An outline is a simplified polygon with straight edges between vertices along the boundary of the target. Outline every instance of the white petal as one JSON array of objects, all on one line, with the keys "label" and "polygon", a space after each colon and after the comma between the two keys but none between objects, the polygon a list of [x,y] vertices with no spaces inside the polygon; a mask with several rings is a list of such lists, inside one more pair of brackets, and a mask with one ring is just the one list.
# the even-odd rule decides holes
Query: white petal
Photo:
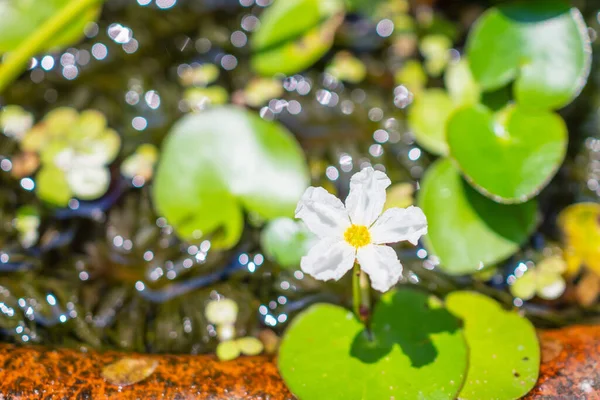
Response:
[{"label": "white petal", "polygon": [[402,275],[402,266],[397,257],[395,250],[388,246],[382,245],[368,245],[358,249],[357,258],[362,270],[366,272],[370,278],[372,287],[381,292],[386,292],[397,283]]},{"label": "white petal", "polygon": [[356,250],[344,241],[336,238],[326,238],[319,241],[311,249],[306,256],[302,257],[301,262],[301,270],[319,280],[339,280],[346,272],[352,268],[356,257]]},{"label": "white petal", "polygon": [[345,231],[350,225],[348,214],[341,200],[331,194],[321,187],[308,187],[298,203],[295,213],[296,218],[301,218],[309,229],[320,238],[331,237],[342,238]]},{"label": "white petal", "polygon": [[385,211],[370,229],[371,238],[372,242],[377,244],[392,243],[406,240],[415,245],[418,243],[419,238],[427,233],[427,220],[422,210],[418,207],[411,206],[407,208],[392,208]]},{"label": "white petal", "polygon": [[372,168],[368,167],[357,173],[352,176],[350,184],[350,191],[346,201],[346,207],[350,216],[352,223],[358,225],[370,226],[377,218],[381,214],[386,198],[386,194],[385,190],[391,183],[387,175],[380,171],[376,171]]}]

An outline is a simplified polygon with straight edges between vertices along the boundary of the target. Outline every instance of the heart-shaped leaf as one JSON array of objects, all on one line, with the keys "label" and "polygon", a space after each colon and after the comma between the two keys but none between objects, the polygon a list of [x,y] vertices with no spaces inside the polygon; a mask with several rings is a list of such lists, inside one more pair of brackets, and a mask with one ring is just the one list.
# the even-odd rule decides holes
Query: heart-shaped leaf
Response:
[{"label": "heart-shaped leaf", "polygon": [[385,294],[375,308],[371,326],[371,333],[367,334],[362,324],[348,310],[334,305],[322,304],[314,305],[295,318],[286,332],[281,345],[278,359],[280,372],[292,392],[302,400],[325,399],[414,399],[418,398],[437,399],[454,399],[464,378],[466,366],[466,348],[459,326],[459,321],[441,306],[438,300],[416,290],[402,290]]},{"label": "heart-shaped leaf", "polygon": [[457,162],[460,168],[470,182],[483,194],[497,201],[506,203],[523,202],[536,195],[552,178],[565,157],[568,138],[566,125],[559,115],[546,111],[525,111],[519,106],[510,106],[495,114],[482,105],[461,108],[451,116],[447,124],[447,138],[450,154]]},{"label": "heart-shaped leaf", "polygon": [[261,246],[266,255],[273,260],[283,268],[295,268],[299,267],[301,258],[306,255],[315,242],[316,237],[306,227],[303,223],[289,218],[278,218],[266,224],[268,225],[261,231]]},{"label": "heart-shaped leaf", "polygon": [[470,33],[467,42],[467,53],[473,74],[485,90],[494,90],[506,85],[514,80],[514,96],[520,104],[529,108],[554,109],[565,106],[577,95],[587,80],[591,58],[590,43],[583,17],[577,9],[559,0],[548,0],[544,1],[523,1],[491,8],[481,16]]},{"label": "heart-shaped leaf", "polygon": [[424,91],[415,93],[415,100],[409,110],[408,121],[417,141],[424,148],[435,155],[444,155],[448,154],[447,135],[447,121],[459,106],[479,103],[481,95],[479,85],[475,82],[468,65],[467,60],[463,60],[449,65],[444,76],[444,81],[448,92],[438,88],[428,89]]},{"label": "heart-shaped leaf", "polygon": [[331,48],[335,31],[341,23],[343,18],[344,4],[341,0],[288,0],[276,2],[266,10],[260,19],[260,27],[253,36],[251,44],[254,54],[251,61],[253,69],[262,75],[271,76],[278,73],[287,74],[294,74],[310,66],[324,55]]},{"label": "heart-shaped leaf", "polygon": [[418,204],[427,216],[429,229],[428,235],[424,237],[424,243],[430,253],[436,255],[440,260],[440,267],[449,274],[463,274],[472,273],[507,258],[518,250],[521,243],[525,241],[535,227],[537,205],[534,200],[522,204],[506,205],[497,203],[481,195],[462,179],[460,173],[449,159],[442,159],[433,164],[427,172],[421,184],[421,188],[418,198]]},{"label": "heart-shaped leaf", "polygon": [[161,157],[155,177],[153,196],[158,211],[167,218],[180,236],[186,239],[198,239],[203,236],[216,233],[214,245],[228,247],[235,245],[239,240],[244,223],[243,210],[254,213],[260,218],[268,220],[284,216],[292,217],[297,202],[309,181],[308,169],[302,151],[292,135],[281,124],[264,120],[252,113],[236,107],[224,106],[185,116],[173,127],[163,146]]},{"label": "heart-shaped leaf", "polygon": [[435,88],[426,90],[416,95],[413,103],[410,107],[408,117],[409,126],[413,132],[418,143],[424,148],[430,152],[437,155],[443,155],[447,154],[448,150],[446,139],[446,122],[455,108],[455,104],[447,93],[442,89]]},{"label": "heart-shaped leaf", "polygon": [[519,399],[531,390],[537,381],[540,362],[540,349],[535,330],[531,322],[515,313],[503,310],[496,301],[476,292],[458,291],[448,295],[446,299],[446,307],[463,320],[464,335],[469,349],[469,366],[467,376],[458,398],[468,400],[490,399],[505,400]]},{"label": "heart-shaped leaf", "polygon": [[[2,18],[0,22],[0,54],[15,50],[20,44],[46,22],[54,17],[73,0],[46,0],[42,1],[32,0],[21,0],[17,1],[0,1],[0,14]],[[75,20],[69,21],[60,32],[44,42],[44,50],[64,47],[77,41],[83,37],[86,24],[96,19],[99,13],[101,1],[98,0]]]}]

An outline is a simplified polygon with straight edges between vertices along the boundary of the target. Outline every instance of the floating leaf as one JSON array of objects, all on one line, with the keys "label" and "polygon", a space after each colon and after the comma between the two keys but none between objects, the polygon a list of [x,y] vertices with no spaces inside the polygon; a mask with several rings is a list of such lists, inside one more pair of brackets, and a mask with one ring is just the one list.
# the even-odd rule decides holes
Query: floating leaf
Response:
[{"label": "floating leaf", "polygon": [[475,292],[459,291],[447,295],[446,304],[447,309],[464,321],[464,334],[469,350],[468,372],[458,398],[468,400],[491,399],[506,400],[519,399],[531,390],[537,381],[540,362],[540,349],[535,330],[531,322],[515,313],[503,310],[499,304],[491,298]]},{"label": "floating leaf", "polygon": [[326,72],[330,74],[339,80],[352,83],[359,83],[365,78],[367,71],[366,67],[362,61],[346,51],[341,51],[336,54],[331,62],[326,68]]},{"label": "floating leaf", "polygon": [[216,349],[216,354],[220,361],[228,361],[232,360],[236,358],[241,354],[241,350],[235,340],[227,340],[219,343]]},{"label": "floating leaf", "polygon": [[416,95],[413,103],[409,109],[408,118],[409,125],[414,134],[417,141],[421,146],[430,152],[437,155],[445,155],[448,151],[448,146],[446,140],[446,122],[455,108],[453,101],[443,89],[434,88],[426,90]]},{"label": "floating leaf", "polygon": [[260,17],[260,28],[254,33],[251,43],[253,54],[251,62],[253,69],[262,75],[269,76],[279,73],[290,75],[300,71],[310,66],[324,55],[332,46],[335,31],[342,21],[342,14],[344,10],[344,3],[340,0],[289,0],[274,2]]},{"label": "floating leaf", "polygon": [[[13,51],[25,40],[37,31],[42,25],[55,17],[73,1],[71,0],[45,0],[41,2],[32,0],[22,0],[18,1],[0,1],[0,14],[2,18],[0,25],[0,53]],[[51,37],[45,42],[42,50],[48,50],[61,48],[76,42],[84,36],[84,29],[87,24],[95,20],[99,13],[102,1],[98,0],[93,2],[84,12],[73,20],[66,21],[66,25],[62,28],[58,34]]]},{"label": "floating leaf", "polygon": [[211,105],[221,105],[227,103],[229,99],[229,94],[226,89],[220,86],[212,86],[204,88],[190,88],[184,91],[184,99],[190,109],[195,111],[202,110]]},{"label": "floating leaf", "polygon": [[444,84],[449,94],[453,101],[457,106],[473,104],[477,104],[480,100],[481,96],[481,91],[479,85],[475,80],[471,72],[467,58],[462,58],[461,61],[450,63],[447,68],[444,77]]},{"label": "floating leaf", "polygon": [[524,202],[531,198],[547,185],[558,169],[565,157],[568,138],[566,125],[559,115],[546,111],[525,111],[519,106],[511,106],[495,114],[484,106],[478,105],[462,108],[453,114],[447,124],[447,139],[451,157],[455,159],[458,165],[469,181],[483,194],[497,201],[507,203]]},{"label": "floating leaf", "polygon": [[401,68],[397,70],[394,76],[396,84],[403,85],[406,87],[417,96],[423,89],[426,86],[428,78],[420,62],[416,60],[408,60]]},{"label": "floating leaf", "polygon": [[517,277],[515,281],[510,287],[511,294],[524,300],[529,300],[536,295],[545,300],[553,300],[559,298],[564,292],[566,287],[566,283],[562,276],[566,269],[566,263],[562,257],[558,256],[553,256],[544,259],[538,264],[527,269],[522,276]]},{"label": "floating leaf", "polygon": [[429,224],[428,235],[424,237],[424,243],[430,253],[439,257],[441,269],[452,274],[464,274],[471,273],[501,261],[516,252],[521,244],[526,240],[535,227],[537,204],[533,200],[526,203],[515,205],[507,205],[499,204],[483,196],[473,189],[461,177],[459,172],[449,159],[442,159],[433,164],[427,172],[421,184],[421,188],[418,198],[418,204],[427,216]]},{"label": "floating leaf", "polygon": [[459,326],[459,321],[441,306],[439,300],[414,290],[388,291],[375,307],[371,327],[371,335],[367,335],[362,325],[349,310],[333,305],[323,304],[313,305],[294,319],[285,334],[281,344],[278,361],[281,375],[292,392],[299,398],[306,400],[329,399],[414,399],[418,398],[437,399],[455,399],[465,375],[467,354],[465,345]]},{"label": "floating leaf", "polygon": [[574,275],[583,265],[600,276],[600,204],[594,203],[578,203],[569,206],[560,212],[558,219],[558,224],[563,234],[565,257],[567,264],[567,275]]},{"label": "floating leaf", "polygon": [[224,324],[233,324],[236,322],[238,311],[238,305],[234,300],[230,299],[222,299],[220,300],[213,300],[208,303],[205,310],[205,314],[207,319],[210,323],[219,325]]},{"label": "floating leaf", "polygon": [[450,60],[450,50],[452,43],[448,36],[441,34],[431,34],[433,35],[428,35],[422,38],[419,43],[419,49],[425,60],[424,66],[426,71],[432,76],[435,77],[439,76],[443,71]]},{"label": "floating leaf", "polygon": [[23,151],[39,153],[42,167],[36,179],[38,188],[37,193],[40,198],[57,206],[66,206],[69,199],[74,196],[84,200],[96,199],[106,193],[110,183],[111,176],[107,165],[115,159],[118,154],[121,142],[119,134],[106,126],[106,120],[103,114],[94,110],[86,110],[80,113],[71,108],[61,107],[49,112],[43,120],[26,133],[21,143]]},{"label": "floating leaf", "polygon": [[266,103],[270,100],[283,94],[283,88],[282,83],[279,79],[265,78],[253,78],[248,84],[244,90],[244,102],[252,107],[259,107]]},{"label": "floating leaf", "polygon": [[47,202],[57,206],[67,205],[73,194],[65,175],[64,172],[57,167],[49,165],[41,168],[35,178],[36,186],[36,193],[39,198]]},{"label": "floating leaf", "polygon": [[154,166],[158,159],[158,150],[153,144],[143,144],[137,148],[135,152],[124,160],[121,166],[121,172],[125,177],[132,178],[136,176],[141,176],[146,182],[153,176]]},{"label": "floating leaf", "polygon": [[276,122],[265,121],[253,113],[234,107],[220,107],[185,116],[173,127],[163,146],[162,155],[156,174],[153,194],[156,206],[160,213],[166,217],[180,236],[186,239],[198,239],[204,235],[213,235],[213,245],[230,247],[238,243],[243,227],[243,210],[254,213],[262,219],[269,220],[284,216],[292,217],[297,202],[309,181],[307,165],[299,145],[288,131]]},{"label": "floating leaf", "polygon": [[506,85],[514,80],[514,95],[520,105],[530,108],[555,109],[565,106],[577,95],[587,80],[591,58],[591,53],[589,39],[583,18],[578,9],[558,0],[522,2],[501,5],[487,10],[479,19],[470,33],[467,42],[467,53],[473,74],[484,90],[494,90]]},{"label": "floating leaf", "polygon": [[39,236],[38,229],[41,222],[39,212],[34,206],[22,206],[17,211],[16,217],[13,223],[19,235],[19,241],[24,248],[28,248],[34,245],[38,240]]},{"label": "floating leaf", "polygon": [[[6,105],[0,112],[0,127],[6,136],[21,140],[26,132],[32,127],[34,119],[32,114],[24,110],[22,107],[14,105]],[[2,6],[0,5],[0,11]]]},{"label": "floating leaf", "polygon": [[412,183],[398,183],[394,184],[387,189],[387,197],[384,209],[385,210],[396,207],[399,208],[406,208],[414,204],[414,187]]},{"label": "floating leaf", "polygon": [[158,365],[158,360],[147,358],[124,358],[106,366],[102,370],[102,375],[105,380],[114,385],[123,386],[131,385],[142,381],[149,377],[155,370]]},{"label": "floating leaf", "polygon": [[260,354],[264,349],[262,342],[258,339],[250,336],[242,338],[235,340],[242,354],[252,356]]},{"label": "floating leaf", "polygon": [[83,200],[91,200],[99,198],[107,191],[110,184],[110,173],[108,169],[102,166],[94,166],[93,163],[88,163],[83,159],[74,163],[66,175],[68,184],[72,191],[74,196]]},{"label": "floating leaf", "polygon": [[590,271],[586,271],[581,278],[577,283],[575,287],[575,295],[578,303],[585,307],[589,307],[595,304],[597,299],[600,292],[600,277],[594,272]]},{"label": "floating leaf", "polygon": [[315,236],[307,229],[303,223],[294,220],[290,218],[278,218],[266,224],[268,225],[261,231],[261,246],[266,255],[273,260],[283,268],[295,268],[299,267],[301,258],[306,255],[315,242]]},{"label": "floating leaf", "polygon": [[219,76],[220,70],[215,64],[207,63],[206,64],[198,65],[192,67],[184,70],[180,76],[181,82],[184,86],[206,86],[216,81]]}]

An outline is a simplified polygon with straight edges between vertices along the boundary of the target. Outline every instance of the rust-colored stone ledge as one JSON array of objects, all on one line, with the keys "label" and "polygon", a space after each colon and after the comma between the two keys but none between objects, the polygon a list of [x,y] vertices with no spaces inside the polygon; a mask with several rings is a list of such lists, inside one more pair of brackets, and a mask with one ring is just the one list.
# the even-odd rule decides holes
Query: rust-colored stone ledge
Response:
[{"label": "rust-colored stone ledge", "polygon": [[[117,352],[80,352],[72,350],[51,350],[40,347],[19,347],[5,344],[0,346],[0,399],[144,399],[260,399],[283,400],[293,398],[280,378],[274,361],[266,357],[244,357],[228,362],[221,362],[210,356],[166,355],[127,355]],[[557,330],[539,331],[542,344],[542,365],[538,386],[525,398],[530,399],[600,399],[600,326],[575,326]],[[101,376],[102,367],[126,356],[151,358],[159,362],[154,373],[144,381],[121,388],[105,381]]]}]

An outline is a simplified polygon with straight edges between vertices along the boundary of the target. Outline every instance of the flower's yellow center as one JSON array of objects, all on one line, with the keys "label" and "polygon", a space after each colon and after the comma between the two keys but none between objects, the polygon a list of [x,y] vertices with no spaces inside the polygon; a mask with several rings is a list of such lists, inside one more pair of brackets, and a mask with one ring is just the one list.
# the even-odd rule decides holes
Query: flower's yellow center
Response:
[{"label": "flower's yellow center", "polygon": [[371,239],[369,231],[367,227],[363,225],[352,225],[344,232],[344,237],[345,241],[349,243],[352,247],[358,248],[366,245],[370,243]]}]

